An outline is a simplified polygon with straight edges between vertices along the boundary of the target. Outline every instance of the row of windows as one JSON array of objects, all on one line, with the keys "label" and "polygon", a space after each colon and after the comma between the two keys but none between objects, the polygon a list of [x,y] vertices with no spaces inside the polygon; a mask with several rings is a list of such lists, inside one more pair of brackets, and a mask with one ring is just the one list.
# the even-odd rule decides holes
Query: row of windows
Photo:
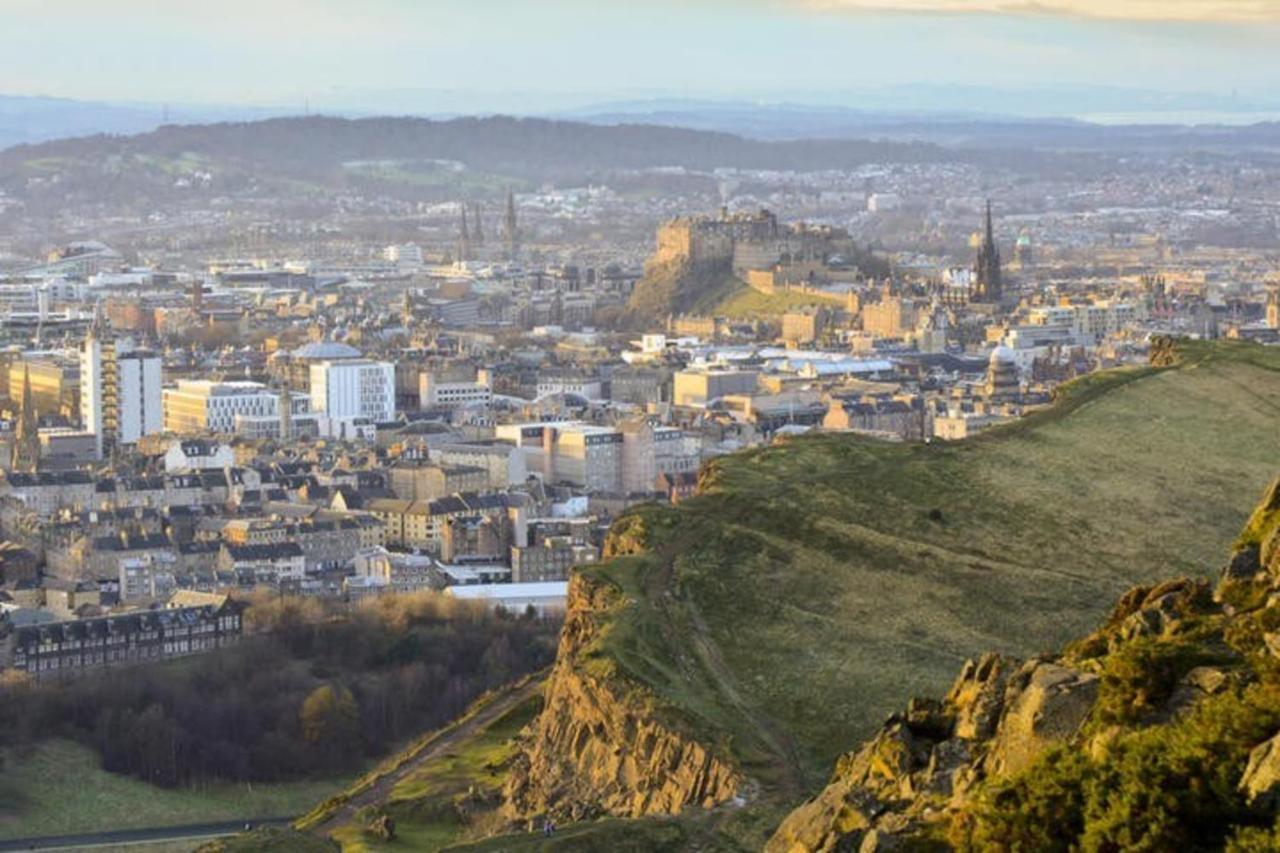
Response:
[{"label": "row of windows", "polygon": [[110,649],[103,651],[45,658],[39,656],[30,661],[27,655],[19,652],[14,655],[14,667],[31,672],[46,672],[55,670],[97,666],[105,664],[152,659],[215,649],[231,641],[214,637],[205,637],[186,640],[179,640],[128,649]]}]

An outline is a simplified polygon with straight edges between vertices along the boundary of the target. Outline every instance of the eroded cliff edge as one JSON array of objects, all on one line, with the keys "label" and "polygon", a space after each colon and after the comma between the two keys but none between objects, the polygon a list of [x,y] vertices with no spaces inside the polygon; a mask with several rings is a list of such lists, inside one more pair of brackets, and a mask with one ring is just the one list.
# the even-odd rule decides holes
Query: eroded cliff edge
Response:
[{"label": "eroded cliff edge", "polygon": [[[607,632],[616,628],[615,615],[632,604],[624,591],[603,577],[589,573],[576,573],[569,584],[567,613],[556,662],[547,685],[544,710],[524,737],[524,747],[505,791],[505,813],[513,820],[548,814],[572,821],[603,814],[626,817],[679,814],[686,806],[713,807],[736,796],[744,776],[726,750],[718,751],[702,742],[646,687],[618,672],[612,660],[599,652]],[[618,559],[648,549],[639,518],[611,533],[605,556]]]}]

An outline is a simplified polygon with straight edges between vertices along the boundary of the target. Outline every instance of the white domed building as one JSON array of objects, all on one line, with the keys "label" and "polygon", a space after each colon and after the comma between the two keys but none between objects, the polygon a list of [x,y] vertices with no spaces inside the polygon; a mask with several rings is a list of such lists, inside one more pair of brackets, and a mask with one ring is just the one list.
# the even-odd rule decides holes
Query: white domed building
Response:
[{"label": "white domed building", "polygon": [[292,390],[307,392],[310,388],[310,370],[312,365],[327,362],[354,361],[362,358],[362,351],[347,344],[333,341],[315,341],[306,344],[288,353],[280,351],[274,354],[268,365],[268,371],[275,379],[288,385]]},{"label": "white domed building", "polygon": [[986,396],[990,402],[1013,402],[1019,399],[1021,395],[1020,373],[1016,355],[1011,348],[1001,345],[993,350],[990,357],[985,388]]}]

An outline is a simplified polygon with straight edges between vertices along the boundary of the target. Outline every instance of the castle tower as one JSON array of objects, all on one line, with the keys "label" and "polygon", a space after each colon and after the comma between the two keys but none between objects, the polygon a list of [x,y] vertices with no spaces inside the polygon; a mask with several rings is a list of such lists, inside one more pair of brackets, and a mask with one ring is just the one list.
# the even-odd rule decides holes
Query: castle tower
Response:
[{"label": "castle tower", "polygon": [[509,260],[514,260],[518,254],[519,246],[519,231],[516,208],[513,191],[509,190],[507,196],[505,216],[503,222],[503,237],[506,250]]},{"label": "castle tower", "polygon": [[985,227],[983,241],[978,250],[975,266],[975,288],[977,297],[976,301],[987,303],[999,303],[1003,296],[1003,286],[1000,253],[995,241],[991,205],[988,199],[986,206]]},{"label": "castle tower", "polygon": [[14,471],[33,472],[37,470],[40,451],[38,428],[38,414],[33,400],[29,367],[24,364],[23,385],[20,417],[16,428],[11,451],[10,469]]},{"label": "castle tower", "polygon": [[1266,324],[1269,328],[1276,329],[1280,329],[1280,285],[1269,287],[1267,292],[1266,313]]}]

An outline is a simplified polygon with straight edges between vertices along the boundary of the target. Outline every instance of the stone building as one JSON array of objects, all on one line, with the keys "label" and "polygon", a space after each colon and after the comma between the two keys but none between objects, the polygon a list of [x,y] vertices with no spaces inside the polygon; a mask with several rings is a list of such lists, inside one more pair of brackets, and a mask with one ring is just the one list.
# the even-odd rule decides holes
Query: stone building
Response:
[{"label": "stone building", "polygon": [[242,606],[224,596],[195,593],[177,593],[168,607],[88,619],[71,620],[18,627],[0,619],[0,670],[10,668],[28,673],[38,679],[68,678],[81,673],[117,666],[155,661],[205,652],[230,645],[238,641],[242,633]]}]

